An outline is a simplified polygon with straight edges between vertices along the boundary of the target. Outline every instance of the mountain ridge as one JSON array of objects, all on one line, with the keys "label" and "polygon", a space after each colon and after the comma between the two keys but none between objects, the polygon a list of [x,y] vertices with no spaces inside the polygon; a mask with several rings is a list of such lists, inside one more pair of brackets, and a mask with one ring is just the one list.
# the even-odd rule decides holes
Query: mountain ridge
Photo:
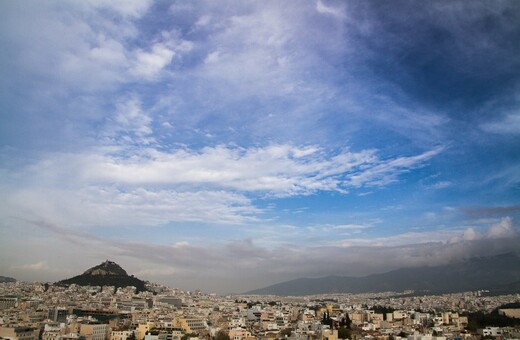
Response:
[{"label": "mountain ridge", "polygon": [[17,280],[11,277],[1,276],[0,277],[0,283],[8,283],[17,282]]},{"label": "mountain ridge", "polygon": [[326,277],[312,278],[300,278],[283,282],[266,287],[250,291],[244,294],[268,294],[285,296],[290,295],[306,295],[336,293],[361,293],[410,290],[417,291],[427,291],[433,293],[450,293],[483,289],[490,289],[497,288],[514,290],[519,286],[515,283],[520,281],[520,257],[518,253],[507,253],[488,257],[477,257],[438,266],[407,268],[402,268],[383,273],[369,275],[362,277],[355,277],[331,275]]},{"label": "mountain ridge", "polygon": [[112,261],[106,260],[106,261],[98,265],[88,269],[82,274],[56,282],[59,285],[65,285],[76,284],[82,286],[114,286],[117,288],[122,288],[130,286],[136,287],[136,292],[147,291],[144,280],[143,281],[133,276],[134,275],[129,276],[125,270],[116,263]]}]

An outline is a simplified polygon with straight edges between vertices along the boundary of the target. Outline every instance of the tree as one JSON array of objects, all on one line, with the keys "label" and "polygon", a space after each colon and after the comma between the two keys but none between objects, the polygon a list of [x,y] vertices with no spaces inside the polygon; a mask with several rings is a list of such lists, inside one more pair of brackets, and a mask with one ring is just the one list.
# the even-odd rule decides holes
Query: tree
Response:
[{"label": "tree", "polygon": [[230,340],[230,336],[229,335],[226,331],[222,330],[220,330],[216,333],[215,340]]},{"label": "tree", "polygon": [[339,323],[339,327],[346,327],[347,329],[351,329],[351,326],[352,322],[349,317],[347,312],[346,314],[345,312],[345,316],[341,318],[340,322]]},{"label": "tree", "polygon": [[187,340],[191,338],[192,337],[198,337],[198,334],[196,333],[186,333],[188,334],[184,334],[181,338],[181,340]]},{"label": "tree", "polygon": [[134,332],[133,332],[128,336],[127,336],[126,340],[137,340],[137,339]]},{"label": "tree", "polygon": [[329,325],[330,329],[333,329],[333,321],[330,317],[330,315],[328,311],[326,312],[324,312],[321,323],[325,325]]},{"label": "tree", "polygon": [[344,326],[341,326],[338,330],[338,338],[343,339],[347,339],[351,337],[351,331]]},{"label": "tree", "polygon": [[292,333],[292,329],[290,328],[285,328],[280,331],[280,335],[284,337],[290,337]]}]

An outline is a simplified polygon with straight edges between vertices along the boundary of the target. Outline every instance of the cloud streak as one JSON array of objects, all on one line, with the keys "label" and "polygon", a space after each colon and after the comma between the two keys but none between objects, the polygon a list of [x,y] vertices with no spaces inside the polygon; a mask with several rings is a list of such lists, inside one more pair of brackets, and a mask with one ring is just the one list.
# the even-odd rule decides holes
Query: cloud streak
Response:
[{"label": "cloud streak", "polygon": [[[139,225],[148,226],[165,224],[174,221],[234,224],[259,221],[262,217],[263,209],[257,207],[248,196],[252,193],[259,193],[268,197],[285,197],[309,195],[322,191],[331,191],[346,195],[349,189],[366,186],[383,187],[398,181],[399,175],[418,167],[424,166],[425,162],[442,151],[441,147],[415,156],[380,160],[374,150],[356,152],[344,151],[330,155],[317,146],[296,147],[289,145],[271,145],[266,147],[242,148],[221,146],[204,148],[199,151],[179,149],[166,152],[151,148],[145,148],[128,156],[128,150],[124,147],[107,148],[105,153],[69,154],[53,154],[37,163],[29,165],[24,171],[10,174],[13,186],[4,192],[4,215],[20,217],[29,214],[32,219],[49,219],[59,223],[73,226],[118,225]],[[132,119],[141,121],[137,133],[147,134],[147,118],[132,105],[126,116],[120,117],[125,126],[133,127]],[[21,188],[13,184],[21,180],[26,183],[33,182],[34,186]]]}]

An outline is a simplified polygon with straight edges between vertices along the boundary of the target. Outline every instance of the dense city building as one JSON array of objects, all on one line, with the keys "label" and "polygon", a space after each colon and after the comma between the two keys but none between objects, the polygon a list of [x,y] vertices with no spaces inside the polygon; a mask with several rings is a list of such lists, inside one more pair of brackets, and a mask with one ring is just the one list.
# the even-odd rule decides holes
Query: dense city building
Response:
[{"label": "dense city building", "polygon": [[479,328],[470,327],[469,313],[487,313],[494,311],[502,317],[519,319],[520,310],[514,306],[520,301],[520,294],[492,296],[480,291],[441,295],[414,295],[411,291],[362,294],[339,294],[285,297],[262,295],[223,296],[179,290],[155,284],[148,286],[148,291],[137,292],[133,287],[95,286],[80,286],[72,283],[69,287],[50,284],[16,282],[0,284],[0,338],[14,340],[176,340],[199,339],[236,340],[259,339],[349,339],[353,340],[370,339],[393,340],[448,340],[493,338],[502,339],[520,339],[520,327],[493,325]]}]

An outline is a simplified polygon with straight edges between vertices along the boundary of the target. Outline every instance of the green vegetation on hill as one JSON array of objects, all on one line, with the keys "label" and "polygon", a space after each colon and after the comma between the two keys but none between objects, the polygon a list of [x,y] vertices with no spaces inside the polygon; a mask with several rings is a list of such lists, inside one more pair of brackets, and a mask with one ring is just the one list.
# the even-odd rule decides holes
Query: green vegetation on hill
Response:
[{"label": "green vegetation on hill", "polygon": [[136,287],[137,292],[146,291],[145,282],[139,279],[132,276],[112,275],[99,275],[93,276],[82,274],[83,275],[76,276],[72,278],[60,281],[56,284],[65,285],[76,284],[82,286],[115,286],[115,288],[132,286]]},{"label": "green vegetation on hill", "polygon": [[481,311],[463,314],[468,317],[468,324],[467,329],[474,332],[479,328],[484,328],[488,326],[502,327],[515,326],[520,326],[520,319],[508,317],[504,315],[500,315],[498,312],[499,309],[508,308],[520,308],[520,303],[514,303],[501,306],[495,309],[489,313],[485,313]]},{"label": "green vegetation on hill", "polygon": [[125,270],[115,263],[110,261],[107,261],[99,265],[89,269],[82,274],[74,277],[57,282],[58,285],[65,285],[76,284],[82,286],[114,286],[117,288],[129,287],[130,286],[136,287],[136,292],[146,291],[145,282],[133,276],[127,275]]}]

